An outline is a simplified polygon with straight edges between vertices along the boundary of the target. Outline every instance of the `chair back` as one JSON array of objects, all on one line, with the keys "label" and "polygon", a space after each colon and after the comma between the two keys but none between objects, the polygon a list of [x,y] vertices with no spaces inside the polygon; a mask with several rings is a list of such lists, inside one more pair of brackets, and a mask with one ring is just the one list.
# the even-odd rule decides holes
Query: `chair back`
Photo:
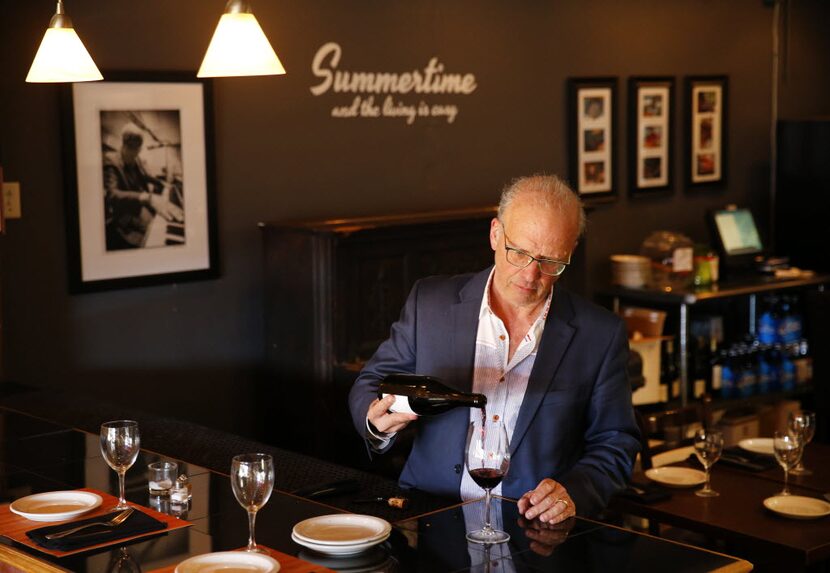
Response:
[{"label": "chair back", "polygon": [[707,428],[711,425],[709,411],[711,399],[707,394],[701,401],[684,406],[661,411],[645,413],[635,408],[635,414],[641,436],[641,466],[644,471],[654,467],[653,459],[655,455],[672,450],[689,446],[693,444],[694,432],[701,427]]}]

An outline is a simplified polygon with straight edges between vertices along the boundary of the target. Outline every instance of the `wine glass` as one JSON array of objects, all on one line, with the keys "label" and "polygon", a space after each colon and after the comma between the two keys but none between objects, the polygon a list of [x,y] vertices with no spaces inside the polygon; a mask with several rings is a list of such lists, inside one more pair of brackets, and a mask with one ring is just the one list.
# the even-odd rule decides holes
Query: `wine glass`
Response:
[{"label": "wine glass", "polygon": [[267,551],[258,547],[255,541],[255,520],[257,511],[267,503],[273,490],[274,482],[274,467],[272,455],[258,453],[238,455],[233,458],[230,478],[234,495],[241,506],[247,510],[249,526],[249,538],[246,551],[251,552],[267,553]]},{"label": "wine glass", "polygon": [[720,458],[723,446],[723,435],[720,431],[714,430],[700,429],[695,433],[694,440],[695,453],[698,459],[705,469],[706,482],[703,488],[695,492],[696,496],[707,497],[715,497],[721,495],[710,487],[710,467]]},{"label": "wine glass", "polygon": [[119,482],[119,500],[114,510],[122,510],[128,507],[125,497],[125,473],[134,464],[140,449],[140,435],[137,421],[129,420],[108,421],[101,425],[100,434],[100,447],[102,455],[107,464],[118,474]]},{"label": "wine glass", "polygon": [[481,487],[485,490],[485,517],[482,529],[466,533],[466,539],[472,542],[483,544],[503,543],[510,539],[509,533],[493,529],[490,522],[491,490],[499,484],[508,471],[510,460],[509,442],[506,429],[502,421],[486,420],[477,420],[470,423],[467,438],[467,467],[470,477]]},{"label": "wine glass", "polygon": [[806,446],[813,438],[815,433],[816,419],[815,413],[810,411],[798,411],[792,412],[788,415],[788,428],[790,432],[798,436],[800,440],[802,449],[802,456],[795,468],[789,472],[794,475],[811,475],[812,471],[804,467],[803,460],[803,451]]},{"label": "wine glass", "polygon": [[774,452],[775,458],[784,470],[785,476],[783,490],[778,495],[786,496],[791,494],[788,488],[788,476],[791,469],[797,464],[801,457],[802,445],[798,436],[788,432],[775,432],[773,440]]}]

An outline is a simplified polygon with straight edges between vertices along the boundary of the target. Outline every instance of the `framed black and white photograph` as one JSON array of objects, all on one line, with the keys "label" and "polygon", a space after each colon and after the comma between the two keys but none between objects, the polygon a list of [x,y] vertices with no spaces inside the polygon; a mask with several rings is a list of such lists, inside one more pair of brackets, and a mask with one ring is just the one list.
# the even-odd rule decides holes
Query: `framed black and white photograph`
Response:
[{"label": "framed black and white photograph", "polygon": [[67,184],[66,202],[69,258],[69,284],[71,292],[85,292],[218,277],[215,194],[213,180],[211,83],[182,74],[142,74],[108,73],[107,81],[70,84],[64,92],[64,114]]},{"label": "framed black and white photograph", "polygon": [[569,178],[575,189],[584,199],[594,201],[604,201],[613,200],[616,191],[614,183],[616,172],[614,139],[616,132],[616,78],[570,78],[568,82],[569,170]]},{"label": "framed black and white photograph", "polygon": [[692,187],[719,186],[725,184],[727,175],[728,131],[727,113],[728,107],[728,78],[724,76],[686,77],[686,136],[687,140],[686,159],[687,185]]},{"label": "framed black and white photograph", "polygon": [[671,189],[673,180],[672,157],[673,119],[674,79],[670,77],[635,77],[629,79],[629,115],[628,158],[629,188],[632,194],[663,192]]}]

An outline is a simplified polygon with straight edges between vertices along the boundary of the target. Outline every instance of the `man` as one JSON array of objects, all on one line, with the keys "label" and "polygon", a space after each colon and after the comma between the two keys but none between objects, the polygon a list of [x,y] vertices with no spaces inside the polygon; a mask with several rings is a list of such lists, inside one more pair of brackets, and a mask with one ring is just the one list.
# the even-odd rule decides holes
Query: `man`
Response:
[{"label": "man", "polygon": [[[392,326],[390,338],[382,344],[360,374],[350,393],[350,406],[355,426],[377,452],[390,448],[395,434],[417,418],[413,415],[387,412],[395,397],[375,398],[379,381],[388,373],[401,372],[433,375],[459,390],[484,393],[488,397],[487,416],[504,420],[512,444],[510,469],[495,493],[518,499],[518,508],[524,517],[554,524],[574,515],[593,515],[604,507],[613,493],[625,487],[639,444],[626,371],[628,349],[625,325],[616,315],[554,285],[570,260],[585,225],[580,199],[557,177],[535,176],[517,180],[502,193],[497,217],[491,221],[489,239],[495,254],[495,266],[473,275],[425,278],[415,284],[398,321]],[[442,416],[418,419],[414,446],[400,477],[401,486],[468,499],[483,495],[464,470],[466,429],[471,418],[481,413],[458,407]]]},{"label": "man", "polygon": [[148,174],[140,157],[143,144],[142,130],[129,121],[122,129],[122,146],[120,151],[107,153],[104,157],[104,179],[106,214],[106,238],[107,250],[116,250],[143,247],[146,230],[157,213],[167,221],[183,222],[183,209],[169,200],[168,193],[164,193],[167,183]]}]

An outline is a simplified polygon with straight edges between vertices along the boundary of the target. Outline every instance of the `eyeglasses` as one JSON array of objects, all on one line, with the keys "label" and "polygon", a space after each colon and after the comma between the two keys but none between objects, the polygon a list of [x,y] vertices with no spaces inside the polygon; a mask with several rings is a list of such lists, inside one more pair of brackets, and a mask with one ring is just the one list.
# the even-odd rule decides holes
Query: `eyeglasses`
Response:
[{"label": "eyeglasses", "polygon": [[550,276],[558,276],[562,274],[570,263],[551,259],[534,257],[524,251],[507,245],[508,239],[504,230],[504,226],[502,223],[502,229],[504,240],[507,261],[512,265],[519,268],[525,268],[533,262],[537,263],[541,273]]}]

